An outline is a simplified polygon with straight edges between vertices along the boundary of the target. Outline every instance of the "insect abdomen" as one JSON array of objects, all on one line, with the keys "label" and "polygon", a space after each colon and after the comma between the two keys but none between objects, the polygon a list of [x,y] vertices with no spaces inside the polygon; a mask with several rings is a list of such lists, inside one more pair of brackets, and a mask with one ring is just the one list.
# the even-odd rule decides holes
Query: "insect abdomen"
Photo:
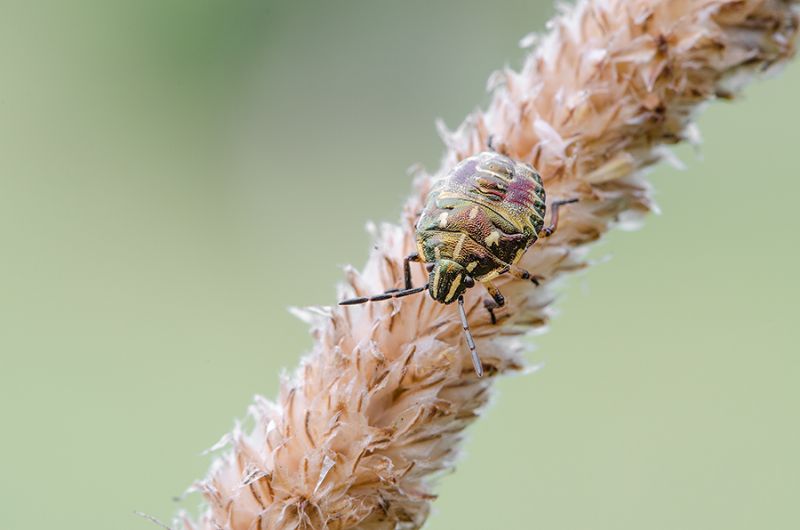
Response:
[{"label": "insect abdomen", "polygon": [[545,192],[539,175],[528,165],[514,162],[509,158],[494,152],[487,152],[466,159],[456,166],[432,191],[417,227],[417,237],[420,254],[429,262],[445,257],[473,269],[470,273],[479,278],[500,267],[499,263],[516,263],[535,240],[544,223],[545,207]]}]

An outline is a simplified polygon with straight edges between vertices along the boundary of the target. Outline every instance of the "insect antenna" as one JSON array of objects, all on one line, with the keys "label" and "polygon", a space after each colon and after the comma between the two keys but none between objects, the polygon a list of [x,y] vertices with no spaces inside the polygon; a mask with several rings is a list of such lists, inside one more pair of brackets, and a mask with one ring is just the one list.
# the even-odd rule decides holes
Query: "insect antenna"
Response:
[{"label": "insect antenna", "polygon": [[428,283],[423,286],[408,289],[396,290],[391,290],[381,294],[368,297],[362,297],[349,299],[339,302],[339,305],[355,305],[369,302],[373,302],[387,300],[394,298],[398,298],[415,294],[422,292],[428,289]]},{"label": "insect antenna", "polygon": [[478,355],[473,337],[470,330],[464,306],[464,301],[463,296],[458,296],[459,314],[464,332],[471,355],[474,368],[478,377],[483,377],[483,370],[482,363]]}]

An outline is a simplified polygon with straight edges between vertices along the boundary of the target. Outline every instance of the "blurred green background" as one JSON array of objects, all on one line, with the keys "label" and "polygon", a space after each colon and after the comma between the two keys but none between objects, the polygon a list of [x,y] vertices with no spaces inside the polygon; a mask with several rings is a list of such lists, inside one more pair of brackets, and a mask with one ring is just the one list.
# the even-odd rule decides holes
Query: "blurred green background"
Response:
[{"label": "blurred green background", "polygon": [[[0,406],[1,420],[0,526],[4,529],[149,529],[152,524],[132,514],[138,509],[168,521],[181,505],[196,511],[199,497],[173,501],[210,463],[201,453],[242,417],[254,393],[275,396],[279,371],[292,368],[311,343],[304,326],[286,312],[287,305],[332,304],[343,264],[363,264],[369,248],[366,221],[395,221],[411,183],[405,169],[416,161],[436,169],[442,149],[432,123],[438,115],[452,128],[477,104],[486,104],[485,79],[496,67],[521,64],[520,37],[541,28],[554,9],[545,2],[328,1],[320,3],[205,0],[3,1],[0,22],[0,146]],[[776,80],[756,84],[739,103],[713,105],[699,120],[705,140],[699,157],[689,149],[678,149],[689,171],[661,167],[652,174],[664,215],[651,217],[641,232],[615,232],[593,251],[604,262],[565,283],[560,315],[529,357],[547,367],[536,375],[501,380],[497,400],[473,429],[457,473],[443,478],[429,529],[800,529],[798,301],[800,297],[797,204],[800,65],[794,64]]]}]

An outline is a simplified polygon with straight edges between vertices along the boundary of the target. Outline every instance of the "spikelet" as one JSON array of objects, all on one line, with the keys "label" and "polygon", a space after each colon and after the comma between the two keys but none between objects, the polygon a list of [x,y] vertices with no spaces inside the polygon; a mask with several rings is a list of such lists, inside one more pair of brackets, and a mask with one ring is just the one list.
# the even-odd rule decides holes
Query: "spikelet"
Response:
[{"label": "spikelet", "polygon": [[[497,283],[508,300],[508,310],[498,325],[491,325],[481,306],[482,294],[475,288],[466,295],[469,318],[489,377],[475,378],[453,308],[435,303],[426,296],[346,308],[308,310],[300,313],[311,325],[316,344],[292,378],[285,381],[276,403],[258,398],[249,411],[255,426],[249,433],[237,430],[226,438],[229,446],[197,487],[209,506],[197,523],[184,516],[175,525],[188,530],[341,529],[414,529],[425,523],[432,499],[432,478],[454,463],[464,428],[476,419],[487,400],[494,375],[523,369],[521,335],[546,325],[552,294],[546,282],[541,288],[505,277]],[[414,219],[432,182],[460,160],[484,149],[489,135],[509,156],[532,163],[542,174],[550,197],[581,199],[564,212],[557,235],[532,247],[520,265],[551,280],[583,266],[586,247],[612,227],[635,221],[653,208],[647,183],[640,171],[665,157],[665,146],[697,138],[691,119],[705,101],[732,98],[743,83],[782,64],[793,54],[798,25],[797,2],[780,0],[695,1],[683,0],[584,0],[554,20],[519,72],[505,70],[492,76],[493,97],[487,111],[473,114],[453,133],[442,133],[448,150],[438,175],[419,175],[399,226],[380,227],[377,245],[362,273],[350,269],[341,296],[383,292],[402,283],[402,258],[413,251]],[[414,284],[424,283],[424,270],[414,265]]]}]

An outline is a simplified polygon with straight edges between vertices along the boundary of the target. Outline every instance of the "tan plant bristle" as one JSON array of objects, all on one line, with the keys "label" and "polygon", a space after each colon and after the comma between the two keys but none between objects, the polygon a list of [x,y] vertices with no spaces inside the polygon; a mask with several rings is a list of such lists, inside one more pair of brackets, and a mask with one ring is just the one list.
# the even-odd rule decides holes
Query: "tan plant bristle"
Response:
[{"label": "tan plant bristle", "polygon": [[[508,302],[507,318],[492,326],[481,306],[482,297],[476,288],[465,297],[468,312],[488,377],[477,379],[463,344],[459,322],[452,309],[423,296],[346,308],[305,310],[301,315],[311,324],[316,344],[274,403],[260,398],[250,408],[256,426],[249,432],[236,431],[227,437],[230,447],[215,461],[207,477],[196,484],[209,506],[196,523],[185,516],[175,523],[189,529],[414,529],[425,523],[433,498],[431,478],[454,463],[465,427],[474,421],[486,402],[494,376],[523,368],[521,334],[546,325],[552,294],[547,284],[535,289],[529,282],[504,278],[498,283]],[[640,171],[664,158],[666,145],[693,140],[693,115],[707,101],[732,98],[746,81],[785,62],[793,53],[798,27],[797,0],[584,0],[549,23],[549,32],[528,56],[520,72],[505,70],[492,76],[493,97],[487,111],[470,115],[456,132],[442,134],[448,150],[437,176],[420,175],[399,226],[381,226],[377,245],[363,271],[347,270],[348,285],[340,294],[368,295],[401,286],[403,257],[414,250],[413,223],[432,181],[460,160],[485,149],[490,135],[509,156],[532,163],[541,172],[550,197],[581,199],[564,212],[557,235],[532,247],[520,265],[551,280],[583,266],[586,247],[614,226],[637,219],[652,208],[648,184]],[[424,269],[414,264],[414,283],[424,282]]]}]

